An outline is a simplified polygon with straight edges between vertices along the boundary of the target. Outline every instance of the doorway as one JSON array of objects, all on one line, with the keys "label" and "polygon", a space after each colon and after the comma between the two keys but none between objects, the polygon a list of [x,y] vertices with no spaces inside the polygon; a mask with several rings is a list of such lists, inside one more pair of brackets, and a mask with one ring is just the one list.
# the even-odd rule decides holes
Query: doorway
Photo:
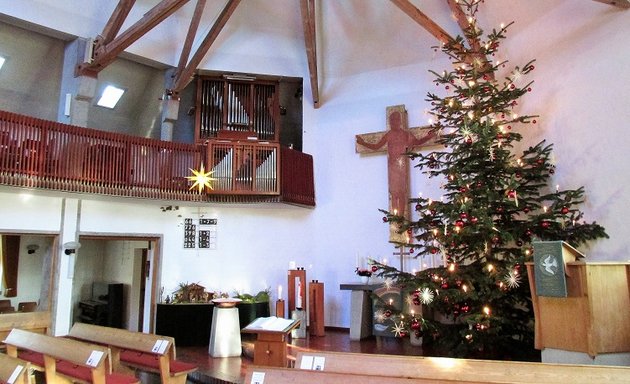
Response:
[{"label": "doorway", "polygon": [[104,301],[108,305],[112,304],[94,296],[94,287],[113,284],[122,285],[122,297],[119,303],[113,303],[121,306],[121,328],[134,331],[152,332],[154,328],[154,312],[158,293],[158,283],[157,279],[160,262],[158,249],[160,242],[160,237],[100,235],[79,235],[81,249],[75,263],[72,299],[74,311],[72,321],[80,321],[82,309],[86,301]]}]

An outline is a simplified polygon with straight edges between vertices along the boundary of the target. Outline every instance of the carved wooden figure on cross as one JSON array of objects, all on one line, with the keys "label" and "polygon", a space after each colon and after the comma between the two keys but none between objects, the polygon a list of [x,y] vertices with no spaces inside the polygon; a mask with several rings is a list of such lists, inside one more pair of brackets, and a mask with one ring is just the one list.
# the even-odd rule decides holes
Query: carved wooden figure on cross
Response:
[{"label": "carved wooden figure on cross", "polygon": [[[387,130],[383,132],[370,133],[356,135],[356,142],[355,149],[357,153],[368,153],[387,152],[388,160],[388,180],[389,202],[389,212],[409,219],[409,213],[407,208],[409,199],[410,178],[409,165],[410,161],[406,153],[413,149],[424,148],[435,144],[435,136],[429,132],[429,128],[425,127],[408,128],[407,117],[407,112],[404,105],[386,107]],[[399,233],[396,225],[391,222],[389,242],[407,242],[405,233]]]}]

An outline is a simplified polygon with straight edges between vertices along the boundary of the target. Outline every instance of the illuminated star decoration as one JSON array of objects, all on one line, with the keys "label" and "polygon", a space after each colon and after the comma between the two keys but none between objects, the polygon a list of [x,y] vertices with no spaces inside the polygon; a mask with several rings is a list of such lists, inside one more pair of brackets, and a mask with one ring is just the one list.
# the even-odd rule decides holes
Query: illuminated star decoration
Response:
[{"label": "illuminated star decoration", "polygon": [[394,333],[395,337],[401,337],[403,333],[405,333],[404,323],[401,320],[400,324],[396,323],[395,322],[392,330]]},{"label": "illuminated star decoration", "polygon": [[509,288],[518,288],[521,282],[521,276],[515,271],[510,271],[504,278],[505,283],[507,284]]},{"label": "illuminated star decoration", "polygon": [[189,169],[194,175],[185,177],[190,181],[194,182],[190,189],[191,190],[198,186],[199,193],[202,193],[205,188],[213,189],[210,182],[216,179],[209,176],[215,171],[206,172],[202,163],[199,170]]},{"label": "illuminated star decoration", "polygon": [[386,277],[388,278],[385,278],[383,283],[386,288],[389,289],[393,286],[394,286],[394,279],[390,277]]},{"label": "illuminated star decoration", "polygon": [[374,320],[378,323],[382,323],[385,321],[386,317],[384,311],[379,309],[380,310],[376,310],[374,314]]},{"label": "illuminated star decoration", "polygon": [[426,305],[430,304],[433,300],[434,299],[434,295],[432,291],[428,287],[424,287],[420,292],[420,299],[422,303]]}]

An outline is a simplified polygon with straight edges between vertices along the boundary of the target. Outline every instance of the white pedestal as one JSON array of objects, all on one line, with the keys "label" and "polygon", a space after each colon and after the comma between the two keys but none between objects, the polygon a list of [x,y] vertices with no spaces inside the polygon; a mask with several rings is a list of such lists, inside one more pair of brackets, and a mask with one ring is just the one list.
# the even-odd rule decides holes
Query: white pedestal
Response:
[{"label": "white pedestal", "polygon": [[306,326],[307,328],[306,321],[307,323],[305,311],[301,309],[297,309],[291,312],[291,319],[296,320],[300,320],[300,324],[299,327],[292,329],[291,334],[292,338],[306,338]]},{"label": "white pedestal", "polygon": [[209,354],[213,357],[236,357],[241,355],[242,351],[239,323],[239,317],[238,308],[234,307],[228,308],[221,308],[216,306],[213,310],[213,314],[210,338],[209,347]]}]

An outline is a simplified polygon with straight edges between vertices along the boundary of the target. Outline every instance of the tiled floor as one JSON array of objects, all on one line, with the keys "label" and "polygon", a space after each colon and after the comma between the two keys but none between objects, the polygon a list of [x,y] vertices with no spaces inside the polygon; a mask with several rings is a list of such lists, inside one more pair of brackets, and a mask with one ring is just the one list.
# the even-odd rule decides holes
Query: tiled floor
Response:
[{"label": "tiled floor", "polygon": [[[350,341],[348,330],[327,330],[326,335],[322,337],[308,336],[302,339],[292,339],[289,344],[289,359],[300,350],[317,350],[349,352],[395,354],[404,355],[422,355],[422,347],[412,346],[408,339],[386,338],[378,338],[372,337],[359,341]],[[248,337],[252,335],[243,335],[243,353],[240,357],[220,358],[213,358],[208,353],[208,347],[177,347],[177,359],[197,364],[199,368],[198,372],[190,376],[190,382],[201,383],[243,383],[247,366],[253,363],[253,339]]]}]

